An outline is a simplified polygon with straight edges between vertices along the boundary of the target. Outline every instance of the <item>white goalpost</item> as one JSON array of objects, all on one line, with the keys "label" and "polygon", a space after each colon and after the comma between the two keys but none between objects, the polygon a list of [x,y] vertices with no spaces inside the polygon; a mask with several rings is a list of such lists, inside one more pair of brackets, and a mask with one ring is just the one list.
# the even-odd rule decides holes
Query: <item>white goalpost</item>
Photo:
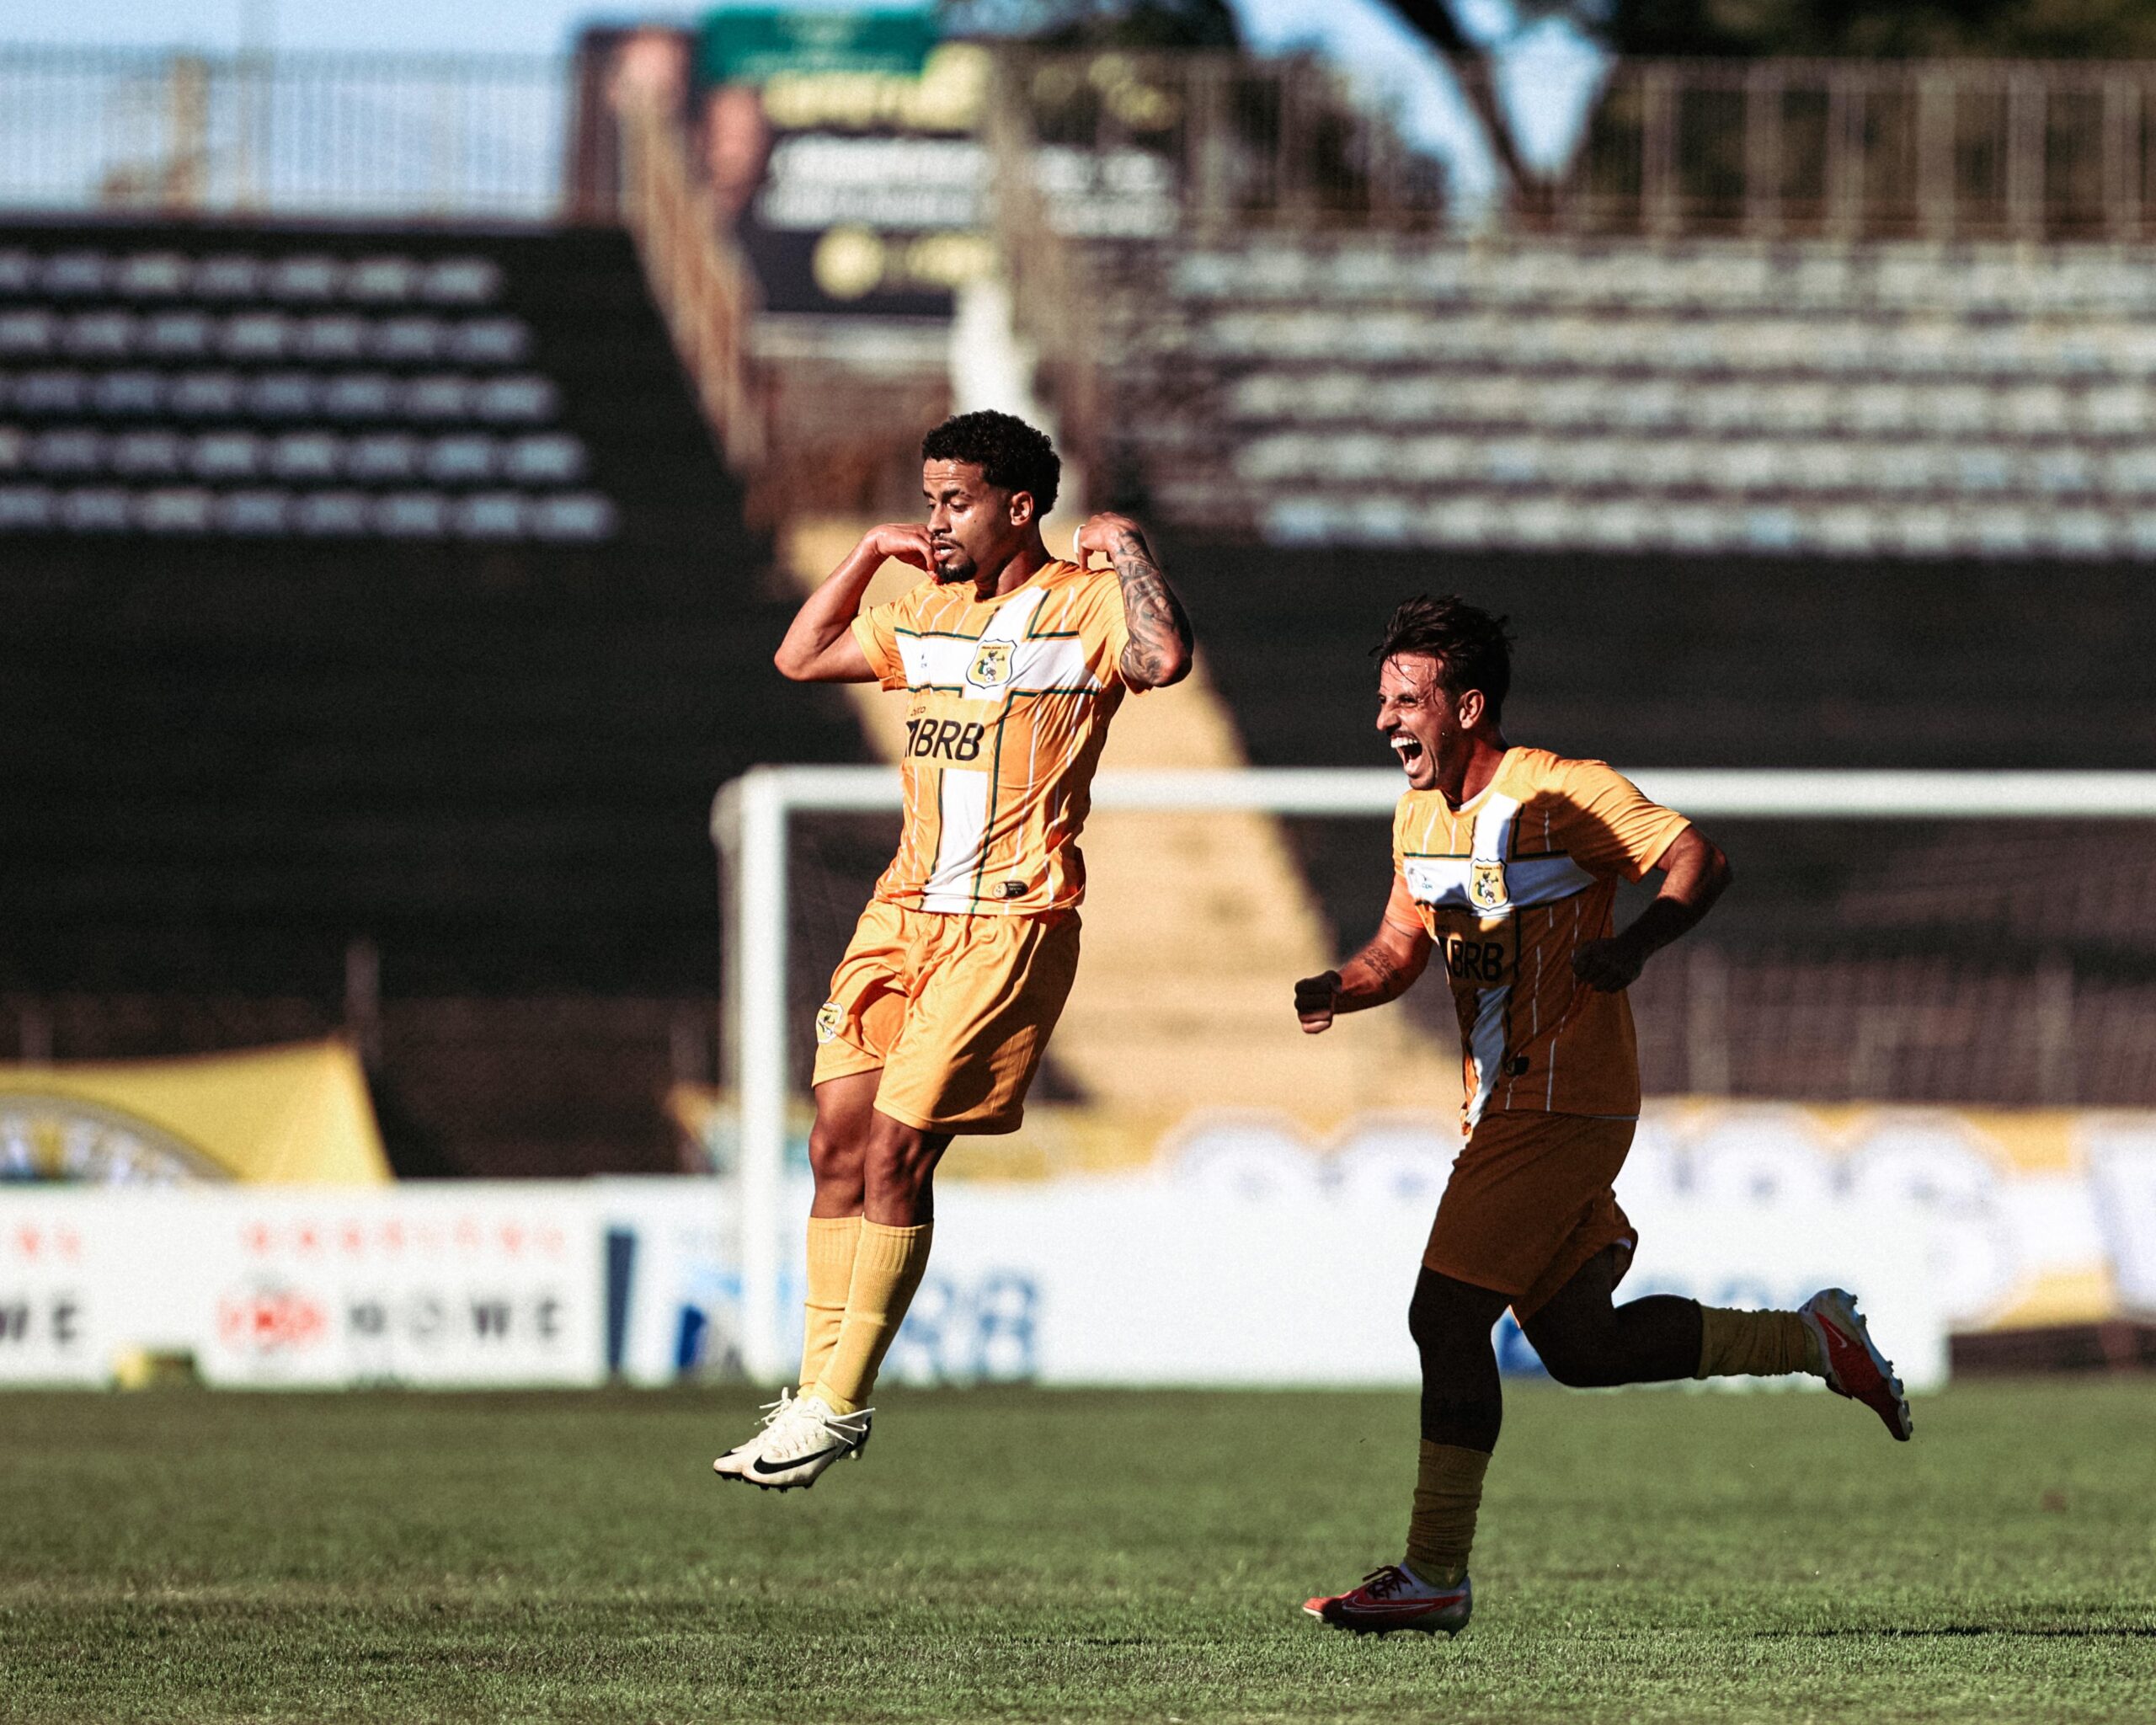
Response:
[{"label": "white goalpost", "polygon": [[[795,814],[898,813],[902,804],[899,772],[890,766],[758,766],[722,788],[714,802],[710,830],[720,855],[728,1080],[737,1107],[743,1365],[756,1382],[781,1382],[791,1368],[781,1295],[785,1231],[800,1220],[784,1213],[787,1116],[792,1085],[788,1041],[788,832]],[[2156,818],[2156,772],[1958,772],[1751,769],[1642,769],[1628,774],[1653,799],[1701,819],[1742,817],[1821,820]],[[1389,816],[1404,788],[1398,770],[1371,768],[1105,772],[1093,783],[1091,805],[1100,810],[1381,817]]]}]

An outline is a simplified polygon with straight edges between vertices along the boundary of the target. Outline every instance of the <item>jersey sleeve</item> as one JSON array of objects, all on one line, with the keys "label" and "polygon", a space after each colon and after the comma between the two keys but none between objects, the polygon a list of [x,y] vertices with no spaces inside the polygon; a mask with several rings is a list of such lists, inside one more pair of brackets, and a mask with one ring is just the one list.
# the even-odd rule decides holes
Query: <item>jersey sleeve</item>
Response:
[{"label": "jersey sleeve", "polygon": [[1414,899],[1404,872],[1405,835],[1408,817],[1408,803],[1404,798],[1396,805],[1391,831],[1392,874],[1383,920],[1402,928],[1426,932],[1422,910]]},{"label": "jersey sleeve", "polygon": [[1429,930],[1422,909],[1415,900],[1404,875],[1396,866],[1382,921],[1404,932],[1426,937]]},{"label": "jersey sleeve", "polygon": [[912,595],[908,594],[858,614],[849,627],[882,688],[891,691],[906,686],[907,678],[898,643],[899,625],[912,619]]},{"label": "jersey sleeve", "polygon": [[1566,761],[1543,795],[1553,798],[1552,824],[1560,847],[1591,873],[1637,881],[1658,863],[1675,839],[1690,825],[1688,818],[1650,800],[1625,777],[1600,761]]},{"label": "jersey sleeve", "polygon": [[1074,605],[1074,619],[1083,646],[1088,671],[1104,687],[1124,683],[1120,665],[1129,638],[1119,578],[1113,569],[1089,571]]}]

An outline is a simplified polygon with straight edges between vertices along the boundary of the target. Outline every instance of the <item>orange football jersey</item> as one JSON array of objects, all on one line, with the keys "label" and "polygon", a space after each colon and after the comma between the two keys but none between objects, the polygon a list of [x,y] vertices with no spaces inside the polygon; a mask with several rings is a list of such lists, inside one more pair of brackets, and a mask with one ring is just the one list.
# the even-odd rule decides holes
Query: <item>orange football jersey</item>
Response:
[{"label": "orange football jersey", "polygon": [[1600,1116],[1636,1116],[1641,1092],[1634,1028],[1626,996],[1593,991],[1574,977],[1572,958],[1582,943],[1609,937],[1618,881],[1641,879],[1689,824],[1684,817],[1652,802],[1608,765],[1519,747],[1508,750],[1491,784],[1455,810],[1436,792],[1409,792],[1397,804],[1393,832],[1396,876],[1388,917],[1405,926],[1417,920],[1432,938],[1452,989],[1464,1047],[1465,1124],[1470,1130],[1486,1112],[1515,1109]]},{"label": "orange football jersey", "polygon": [[1052,561],[1012,592],[982,602],[971,583],[926,582],[856,618],[852,632],[885,690],[907,690],[910,702],[903,765],[905,813],[899,850],[874,889],[879,900],[937,912],[1033,914],[1075,906],[1083,897],[1084,863],[1076,842],[1090,808],[1090,785],[1111,720],[1126,691],[1118,665],[1129,637],[1118,576]]}]

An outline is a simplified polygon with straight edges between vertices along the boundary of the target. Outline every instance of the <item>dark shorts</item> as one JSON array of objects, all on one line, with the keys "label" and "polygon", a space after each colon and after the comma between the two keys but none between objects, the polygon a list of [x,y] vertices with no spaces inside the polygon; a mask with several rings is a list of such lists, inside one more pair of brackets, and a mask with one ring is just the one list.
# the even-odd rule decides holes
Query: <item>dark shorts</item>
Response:
[{"label": "dark shorts", "polygon": [[1506,1294],[1522,1320],[1540,1308],[1598,1253],[1616,1243],[1628,1263],[1638,1237],[1617,1203],[1613,1186],[1635,1134],[1636,1121],[1515,1110],[1484,1115],[1459,1154],[1439,1204],[1423,1258],[1426,1268],[1465,1283]]}]

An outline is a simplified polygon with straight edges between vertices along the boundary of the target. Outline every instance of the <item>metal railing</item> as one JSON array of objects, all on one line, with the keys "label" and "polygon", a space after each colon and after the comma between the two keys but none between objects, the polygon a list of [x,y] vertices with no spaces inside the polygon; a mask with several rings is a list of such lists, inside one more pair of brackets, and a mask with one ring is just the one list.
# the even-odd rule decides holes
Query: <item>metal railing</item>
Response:
[{"label": "metal railing", "polygon": [[1562,231],[1662,236],[1719,233],[1761,238],[2140,241],[2156,231],[2156,63],[1967,61],[1625,61],[1614,67],[1572,163],[1556,189],[1550,219]]},{"label": "metal railing", "polygon": [[1074,53],[1009,48],[999,53],[995,99],[1015,142],[1103,152],[1136,149],[1156,155],[1168,164],[1186,227],[1216,232],[1252,225],[1428,227],[1439,223],[1446,206],[1443,164],[1405,144],[1390,119],[1358,94],[1342,72],[1310,56],[1260,61],[1231,54]]},{"label": "metal railing", "polygon": [[[1534,231],[1662,237],[1711,234],[1778,238],[2137,241],[2156,235],[2156,62],[1637,61],[1614,65],[1569,163],[1547,181],[1519,186],[1476,219]],[[1306,57],[1264,62],[1223,55],[1028,54],[1006,54],[997,92],[1036,142],[1098,150],[1142,147],[1172,165],[1187,227],[1207,234],[1257,225],[1393,230],[1434,225],[1446,216],[1443,166],[1404,143],[1395,127],[1333,69]]]},{"label": "metal railing", "polygon": [[1024,103],[1006,97],[991,101],[981,123],[992,163],[991,204],[1001,256],[1010,281],[1015,327],[1030,333],[1037,351],[1036,383],[1055,414],[1065,458],[1084,479],[1087,501],[1102,505],[1107,499],[1096,494],[1101,473],[1101,417],[1108,381],[1100,353],[1100,296],[1086,292],[1083,278],[1084,248],[1055,228],[1033,166],[1036,136]]},{"label": "metal railing", "polygon": [[66,211],[329,215],[433,218],[547,219],[560,213],[569,90],[566,63],[551,58],[194,53],[0,46],[0,208]]},{"label": "metal railing", "polygon": [[665,93],[624,80],[612,99],[618,119],[621,169],[620,216],[635,238],[644,270],[721,451],[737,471],[753,472],[762,459],[768,439],[767,403],[749,350],[749,329],[757,306],[755,284],[708,189],[691,163],[688,136]]}]

